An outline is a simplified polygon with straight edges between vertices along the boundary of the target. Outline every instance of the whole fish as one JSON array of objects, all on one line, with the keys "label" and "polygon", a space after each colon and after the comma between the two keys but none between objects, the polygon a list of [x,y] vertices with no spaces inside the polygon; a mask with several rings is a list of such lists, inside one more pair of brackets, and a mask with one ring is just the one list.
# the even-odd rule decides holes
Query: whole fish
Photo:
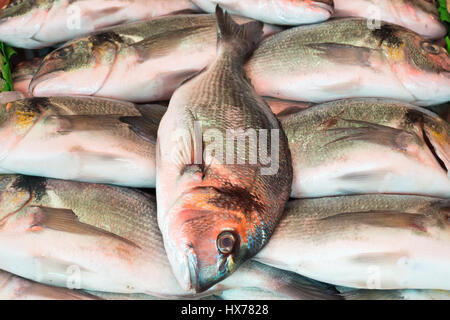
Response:
[{"label": "whole fish", "polygon": [[334,16],[339,17],[361,17],[374,20],[373,25],[380,21],[384,21],[402,26],[416,32],[425,38],[434,39],[439,39],[445,37],[447,31],[440,19],[440,15],[437,8],[437,4],[435,0],[334,0],[335,13]]},{"label": "whole fish", "polygon": [[340,288],[337,289],[342,292],[341,296],[347,300],[450,300],[450,291],[442,290],[417,290],[413,289],[399,290],[376,290],[360,289],[346,288],[343,290]]},{"label": "whole fish", "polygon": [[391,195],[373,194],[297,200],[288,203],[285,215],[279,224],[267,245],[256,255],[256,260],[276,267],[295,272],[316,280],[340,286],[368,289],[431,289],[450,290],[450,278],[450,199],[444,199],[406,195]]},{"label": "whole fish", "polygon": [[0,174],[15,173],[98,183],[106,183],[138,187],[155,187],[156,174],[155,153],[156,135],[159,122],[166,108],[158,105],[147,105],[139,106],[132,103],[89,97],[49,97],[47,98],[30,98],[11,102],[0,105],[0,139],[2,147],[0,151]]},{"label": "whole fish", "polygon": [[368,20],[354,18],[334,20],[316,25],[293,28],[272,36],[261,43],[246,66],[246,71],[259,95],[298,101],[323,102],[344,98],[372,97],[391,98],[425,106],[442,103],[450,100],[450,57],[446,49],[427,41],[417,34],[402,27],[382,22],[379,27],[372,27]]},{"label": "whole fish", "polygon": [[111,0],[92,1],[86,0],[10,0],[1,2],[4,6],[0,8],[0,40],[16,47],[32,49],[47,47],[59,42],[63,42],[74,38],[78,36],[85,35],[103,28],[128,22],[151,19],[155,17],[187,10],[194,11],[200,11],[190,0],[123,0],[119,1]]},{"label": "whole fish", "polygon": [[65,288],[53,287],[35,282],[19,277],[7,272],[0,270],[0,300],[97,300],[98,298],[89,294]]},{"label": "whole fish", "polygon": [[[292,169],[287,141],[278,121],[265,103],[255,92],[242,69],[243,61],[253,50],[262,33],[262,24],[256,21],[240,26],[218,7],[217,11],[218,27],[218,53],[216,61],[200,74],[180,87],[174,94],[158,129],[156,191],[158,203],[158,222],[164,238],[165,247],[175,275],[184,289],[199,292],[204,291],[233,272],[245,261],[258,252],[268,240],[283,212],[285,203],[289,196],[292,182]],[[257,142],[259,133],[259,149]]]},{"label": "whole fish", "polygon": [[321,22],[329,19],[333,13],[333,0],[247,0],[243,1],[235,0],[192,0],[197,6],[208,12],[214,12],[216,5],[220,5],[221,7],[234,13],[268,23],[283,25],[295,25],[315,23]]},{"label": "whole fish", "polygon": [[376,99],[350,99],[337,101],[315,106],[297,113],[280,117],[282,125],[289,141],[294,172],[293,186],[291,197],[302,198],[365,193],[389,193],[418,194],[445,197],[450,197],[450,124],[428,110],[401,102]]},{"label": "whole fish", "polygon": [[14,85],[14,90],[22,93],[26,97],[31,97],[28,91],[29,85],[34,75],[39,68],[42,62],[43,58],[39,57],[34,58],[29,60],[25,60],[17,64],[13,70],[12,74]]},{"label": "whole fish", "polygon": [[[46,56],[41,66],[30,83],[29,90],[34,96],[74,95],[91,95],[137,102],[168,100],[176,88],[187,79],[213,62],[216,56],[217,32],[215,16],[207,14],[199,15],[181,15],[164,17],[149,21],[133,23],[110,28],[101,32],[70,42]],[[280,28],[267,26],[266,34],[277,32]],[[249,18],[236,18],[241,23],[248,22]]]},{"label": "whole fish", "polygon": [[[153,196],[131,189],[105,185],[83,183],[26,176],[1,176],[0,184],[0,268],[43,284],[80,289],[107,292],[90,294],[107,299],[122,297],[126,294],[132,294],[131,299],[159,298],[198,298],[202,295],[187,295],[178,284],[170,266],[164,247],[163,240],[157,224],[156,203]],[[232,289],[250,287],[265,289],[291,299],[312,299],[339,298],[332,289],[293,273],[280,270],[249,260],[239,270],[204,294],[208,296]]]}]

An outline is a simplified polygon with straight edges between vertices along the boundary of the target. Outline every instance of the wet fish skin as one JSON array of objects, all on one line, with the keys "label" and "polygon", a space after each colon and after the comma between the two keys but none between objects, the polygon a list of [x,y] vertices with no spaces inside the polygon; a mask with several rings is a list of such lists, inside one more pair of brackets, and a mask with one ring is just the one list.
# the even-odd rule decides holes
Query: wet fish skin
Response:
[{"label": "wet fish skin", "polygon": [[402,27],[382,22],[380,28],[369,28],[368,20],[356,18],[333,20],[320,24],[289,29],[273,36],[262,42],[246,65],[246,72],[259,94],[287,100],[308,101],[317,103],[346,98],[372,97],[379,98],[390,98],[425,106],[446,102],[450,100],[450,56],[446,50],[424,39],[417,34]]},{"label": "wet fish skin", "polygon": [[448,273],[450,262],[450,228],[448,216],[450,203],[448,199],[415,196],[374,194],[297,200],[288,203],[286,213],[269,242],[254,259],[273,266],[298,273],[316,280],[336,285],[364,289],[429,289],[450,290],[450,280]]},{"label": "wet fish skin", "polygon": [[184,294],[171,273],[156,221],[156,202],[152,196],[130,189],[111,186],[23,176],[7,176],[0,180],[1,195],[0,210],[0,217],[2,224],[0,235],[0,268],[31,280],[46,284],[65,287],[70,283],[81,289],[125,293],[145,293],[157,296],[173,296]]},{"label": "wet fish skin", "polygon": [[48,286],[19,277],[7,272],[0,270],[0,300],[99,300],[95,296],[75,290],[72,290],[64,288]]},{"label": "wet fish skin", "polygon": [[160,119],[166,108],[156,105],[137,106],[131,103],[105,99],[86,97],[49,97],[47,98],[33,98],[18,100],[0,105],[0,132],[2,148],[0,152],[0,173],[16,173],[97,183],[106,183],[137,187],[154,187],[156,178],[155,150],[156,134]]},{"label": "wet fish skin", "polygon": [[14,90],[22,93],[26,97],[31,97],[28,91],[29,85],[34,75],[39,68],[42,62],[43,58],[39,57],[34,58],[29,60],[24,60],[19,63],[14,67],[12,75],[14,84]]},{"label": "wet fish skin", "polygon": [[34,49],[46,47],[84,35],[88,34],[103,28],[133,21],[146,20],[184,10],[200,11],[190,0],[103,0],[94,2],[85,0],[8,0],[5,7],[0,8],[0,40],[6,42],[15,47]]},{"label": "wet fish skin", "polygon": [[[178,86],[214,61],[216,54],[217,41],[216,36],[217,30],[214,16],[206,13],[196,15],[181,15],[164,17],[148,21],[127,24],[107,29],[92,35],[73,40],[45,57],[42,65],[29,85],[29,93],[35,96],[75,95],[89,95],[138,102],[168,100]],[[264,34],[268,35],[278,32],[280,28],[266,25]],[[247,18],[236,17],[240,23],[249,22]]]},{"label": "wet fish skin", "polygon": [[196,299],[213,295],[228,290],[247,287],[262,288],[289,299],[307,299],[339,298],[335,291],[327,286],[304,278],[296,274],[273,268],[254,261],[248,261],[240,267],[238,271],[203,294],[197,295],[187,294],[178,284],[168,261],[156,216],[156,203],[153,196],[128,188],[24,176],[0,176],[0,268],[10,271],[29,279],[56,286],[77,288],[88,290],[90,294],[103,299],[165,299],[169,298]]},{"label": "wet fish skin", "polygon": [[448,123],[428,110],[397,101],[378,99],[347,99],[318,105],[294,114],[279,118],[288,138],[294,169],[294,179],[291,197],[300,198],[369,193],[388,193],[419,194],[442,197],[450,197],[450,177],[448,171],[450,167],[450,127]]},{"label": "wet fish skin", "polygon": [[335,12],[334,17],[361,17],[369,19],[376,19],[403,26],[421,35],[425,38],[432,39],[439,39],[445,37],[447,31],[445,27],[441,22],[439,13],[437,9],[436,1],[418,0],[379,0],[375,1],[367,0],[334,0]]},{"label": "wet fish skin", "polygon": [[216,5],[220,5],[221,7],[234,13],[268,23],[283,25],[295,25],[315,23],[321,22],[329,19],[334,12],[332,0],[319,0],[315,1],[299,0],[278,0],[274,1],[262,0],[248,0],[244,1],[230,0],[192,0],[196,5],[208,12],[214,12]]},{"label": "wet fish skin", "polygon": [[445,290],[428,290],[424,289],[420,290],[411,289],[401,290],[372,290],[364,289],[342,288],[337,289],[342,292],[341,296],[348,300],[450,300],[450,292]]},{"label": "wet fish skin", "polygon": [[[156,188],[158,203],[158,222],[164,238],[166,250],[175,274],[184,289],[198,292],[203,291],[232,273],[246,260],[257,252],[269,238],[271,233],[282,213],[285,202],[289,196],[292,176],[289,152],[286,139],[277,120],[266,104],[255,93],[242,71],[243,58],[252,50],[252,42],[259,39],[245,39],[245,35],[254,36],[260,34],[260,26],[256,21],[241,27],[234,39],[222,29],[217,60],[200,74],[177,89],[161,122],[158,133],[157,154],[157,177]],[[261,175],[263,165],[259,159],[256,164],[249,164],[249,154],[245,155],[241,164],[228,164],[216,154],[207,156],[197,153],[203,158],[193,162],[199,143],[197,137],[206,143],[205,137],[199,135],[212,129],[224,137],[222,147],[227,145],[226,130],[253,129],[279,130],[279,168],[274,175]],[[218,249],[217,243],[223,235],[230,239],[231,252],[226,253]],[[220,22],[227,26],[228,20],[233,31],[238,28],[230,19],[224,18],[226,23]],[[201,123],[201,131],[194,131],[197,123]],[[181,133],[174,141],[174,132]]]}]

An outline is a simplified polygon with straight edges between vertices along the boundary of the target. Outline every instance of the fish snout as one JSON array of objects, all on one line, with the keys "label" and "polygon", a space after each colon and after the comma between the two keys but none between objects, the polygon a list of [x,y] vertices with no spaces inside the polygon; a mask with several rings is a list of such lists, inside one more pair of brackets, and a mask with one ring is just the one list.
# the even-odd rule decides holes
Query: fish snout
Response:
[{"label": "fish snout", "polygon": [[167,252],[172,268],[174,274],[181,287],[187,292],[192,293],[200,292],[200,289],[198,279],[198,268],[197,257],[193,247],[191,243],[185,242],[177,248],[168,248]]}]

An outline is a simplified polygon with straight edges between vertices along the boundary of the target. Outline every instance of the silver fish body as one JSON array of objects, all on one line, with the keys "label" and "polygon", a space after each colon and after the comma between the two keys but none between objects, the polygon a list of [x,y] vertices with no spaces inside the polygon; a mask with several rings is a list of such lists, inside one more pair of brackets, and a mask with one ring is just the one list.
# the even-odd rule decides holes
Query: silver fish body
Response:
[{"label": "silver fish body", "polygon": [[197,295],[188,294],[179,286],[168,261],[156,216],[156,203],[153,196],[131,189],[113,186],[22,176],[1,176],[0,184],[0,268],[42,284],[75,289],[89,290],[89,294],[104,299],[157,299],[166,298],[195,299],[221,293],[227,290],[250,287],[264,289],[288,299],[309,298],[313,299],[339,298],[335,290],[324,285],[320,285],[296,274],[273,268],[254,261],[248,261],[238,271],[203,294]]},{"label": "silver fish body", "polygon": [[287,135],[292,156],[294,175],[291,197],[300,198],[369,193],[388,193],[419,194],[442,197],[450,197],[450,127],[447,122],[428,110],[400,102],[381,99],[347,99],[318,105],[296,113],[280,117],[282,125]]},{"label": "silver fish body", "polygon": [[374,25],[380,21],[384,21],[402,26],[416,32],[426,38],[435,39],[439,39],[445,36],[447,31],[440,19],[440,15],[438,11],[436,1],[418,0],[339,0],[334,0],[335,12],[334,17],[363,17],[368,19],[372,19]]},{"label": "silver fish body", "polygon": [[218,5],[225,9],[237,14],[268,23],[283,25],[296,25],[322,22],[330,18],[334,11],[332,0],[317,0],[313,1],[303,0],[277,0],[273,1],[265,0],[248,0],[244,1],[234,0],[192,0],[196,5],[208,12],[214,12],[216,5]]},{"label": "silver fish body", "polygon": [[110,0],[91,1],[87,0],[46,0],[42,1],[32,0],[15,0],[7,2],[6,6],[0,9],[0,40],[16,47],[32,49],[47,47],[59,42],[63,42],[79,36],[88,34],[103,28],[133,21],[145,20],[179,11],[188,10],[200,11],[190,0],[122,0],[118,1]]},{"label": "silver fish body", "polygon": [[296,200],[288,203],[286,213],[269,242],[256,256],[256,260],[276,267],[295,272],[314,279],[335,285],[366,289],[429,289],[450,290],[450,245],[449,200],[436,198],[405,195],[389,195],[375,194]]},{"label": "silver fish body", "polygon": [[425,106],[443,103],[450,100],[450,57],[446,49],[432,43],[413,32],[402,27],[384,22],[378,27],[373,28],[366,19],[351,18],[334,20],[315,25],[293,28],[275,35],[262,42],[246,65],[246,71],[259,95],[289,100],[306,101],[318,103],[347,98],[390,98]]},{"label": "silver fish body", "polygon": [[[245,261],[257,252],[267,240],[281,215],[290,191],[292,174],[287,141],[278,121],[263,100],[257,96],[242,69],[243,61],[257,43],[261,34],[262,25],[254,21],[243,25],[238,25],[228,15],[222,16],[218,7],[219,42],[217,58],[207,69],[177,89],[171,100],[167,111],[161,121],[158,132],[156,189],[158,202],[158,219],[168,255],[177,278],[186,290],[202,291],[231,274]],[[260,150],[253,139],[243,147],[235,145],[236,135],[259,133],[261,142]],[[275,157],[274,166],[262,164],[261,149]],[[275,136],[273,146],[278,142],[278,149],[269,152],[267,140]],[[226,158],[224,150],[233,148]],[[216,149],[211,142],[215,136]]]},{"label": "silver fish body", "polygon": [[0,152],[0,173],[17,173],[63,179],[100,183],[106,183],[137,187],[155,187],[155,152],[156,134],[160,118],[165,111],[165,107],[154,105],[137,106],[132,103],[88,97],[50,97],[48,98],[32,98],[14,101],[0,105],[0,127],[2,148]]},{"label": "silver fish body", "polygon": [[[216,20],[213,15],[205,14],[196,15],[180,15],[163,17],[149,21],[127,24],[107,29],[92,35],[74,40],[57,49],[45,57],[42,64],[30,83],[29,90],[33,96],[76,95],[85,95],[119,99],[128,101],[141,102],[169,100],[172,94],[182,83],[213,62],[216,56],[217,34]],[[277,27],[266,26],[266,35],[281,30]],[[248,18],[236,17],[240,24],[250,21]]]}]

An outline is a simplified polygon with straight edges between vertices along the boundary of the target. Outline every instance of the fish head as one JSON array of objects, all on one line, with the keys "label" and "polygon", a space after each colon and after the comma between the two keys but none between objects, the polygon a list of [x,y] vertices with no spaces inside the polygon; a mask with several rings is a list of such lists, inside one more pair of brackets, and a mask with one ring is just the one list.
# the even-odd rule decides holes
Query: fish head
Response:
[{"label": "fish head", "polygon": [[36,0],[32,1],[24,0],[0,0],[0,40],[18,46],[30,49],[44,47],[35,37],[42,27],[44,23],[48,13],[52,6],[54,1],[46,0]]},{"label": "fish head", "polygon": [[406,1],[391,1],[392,8],[395,12],[395,16],[401,21],[397,23],[410,29],[415,30],[425,37],[434,39],[445,37],[447,31],[440,19],[440,15],[438,9],[438,5],[435,0],[410,0]]},{"label": "fish head", "polygon": [[446,49],[425,39],[418,34],[401,27],[392,25],[384,25],[380,29],[372,31],[377,35],[379,43],[387,58],[395,75],[410,94],[416,99],[415,103],[426,105],[434,104],[450,100],[450,57]]},{"label": "fish head", "polygon": [[34,96],[75,95],[93,95],[102,88],[112,69],[115,61],[117,50],[117,45],[111,37],[107,36],[92,36],[81,38],[70,42],[52,52],[44,58],[38,70],[31,81],[29,87],[29,92]]},{"label": "fish head", "polygon": [[42,116],[43,110],[42,105],[40,100],[45,98],[38,98],[38,100],[32,99],[17,100],[3,104],[0,104],[0,139],[2,142],[2,146],[0,149],[0,167],[1,165],[1,161],[5,159],[11,151],[28,133],[39,120]]},{"label": "fish head", "polygon": [[273,2],[276,7],[272,14],[277,15],[279,21],[283,21],[287,24],[296,24],[300,16],[304,24],[305,23],[314,23],[327,20],[331,17],[334,12],[333,0],[282,0]]},{"label": "fish head", "polygon": [[259,215],[255,208],[251,208],[249,204],[239,201],[244,199],[230,194],[233,191],[210,187],[197,187],[182,195],[172,207],[162,228],[165,241],[165,247],[173,270],[178,281],[186,291],[201,292],[206,290],[231,274],[244,262],[253,255],[262,247],[265,237],[257,228]]}]

